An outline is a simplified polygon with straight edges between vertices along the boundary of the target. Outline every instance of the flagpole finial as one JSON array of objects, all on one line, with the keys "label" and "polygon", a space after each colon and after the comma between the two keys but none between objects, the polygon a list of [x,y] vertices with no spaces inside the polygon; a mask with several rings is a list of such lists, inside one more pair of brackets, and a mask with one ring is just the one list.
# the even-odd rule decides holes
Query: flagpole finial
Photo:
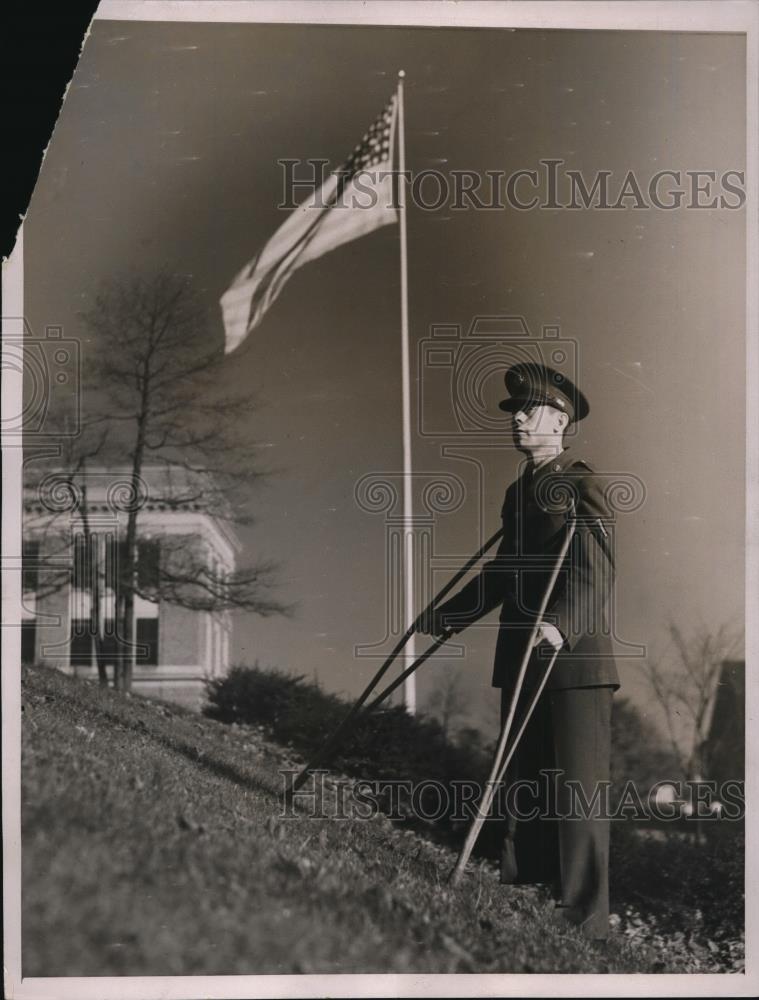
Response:
[{"label": "flagpole finial", "polygon": [[405,70],[402,70],[402,69],[398,71],[398,77],[400,78],[404,78],[405,76]]}]

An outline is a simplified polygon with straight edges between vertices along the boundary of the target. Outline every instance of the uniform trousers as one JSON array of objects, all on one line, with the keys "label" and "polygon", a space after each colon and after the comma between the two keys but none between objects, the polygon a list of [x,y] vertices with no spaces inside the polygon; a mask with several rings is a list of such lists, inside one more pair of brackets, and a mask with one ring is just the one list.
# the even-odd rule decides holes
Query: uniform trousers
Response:
[{"label": "uniform trousers", "polygon": [[[608,935],[609,899],[609,818],[604,818],[606,790],[603,785],[597,805],[592,802],[598,783],[609,781],[610,761],[612,686],[544,690],[507,771],[502,805],[507,810],[501,862],[501,881],[507,884],[549,883],[558,897],[559,916],[580,927],[585,936],[601,940]],[[529,691],[525,685],[515,719],[515,733]],[[502,688],[502,721],[506,715],[511,689]],[[514,805],[522,817],[536,810],[541,814],[529,819],[516,819]],[[593,806],[583,816],[582,799]],[[577,783],[575,792],[569,782]]]}]

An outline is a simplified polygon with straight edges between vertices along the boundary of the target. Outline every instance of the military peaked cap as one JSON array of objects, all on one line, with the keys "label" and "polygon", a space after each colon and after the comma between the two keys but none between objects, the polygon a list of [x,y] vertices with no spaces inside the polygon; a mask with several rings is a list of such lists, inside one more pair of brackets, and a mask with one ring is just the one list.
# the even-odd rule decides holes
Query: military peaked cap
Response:
[{"label": "military peaked cap", "polygon": [[505,384],[510,397],[498,403],[501,409],[510,412],[515,412],[529,406],[549,405],[567,413],[571,421],[579,421],[589,414],[589,404],[586,398],[567,376],[547,366],[531,362],[522,362],[510,368],[505,374]]}]

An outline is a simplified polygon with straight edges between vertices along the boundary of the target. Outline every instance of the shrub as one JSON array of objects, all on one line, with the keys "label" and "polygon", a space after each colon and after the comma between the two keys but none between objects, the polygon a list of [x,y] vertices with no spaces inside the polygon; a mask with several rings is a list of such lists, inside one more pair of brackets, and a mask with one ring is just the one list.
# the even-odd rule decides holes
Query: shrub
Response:
[{"label": "shrub", "polygon": [[[437,781],[449,787],[452,781],[483,781],[489,761],[483,750],[471,742],[460,746],[447,739],[436,720],[422,716],[411,716],[403,707],[393,706],[359,719],[331,760],[332,767],[353,777],[382,780]],[[347,713],[351,704],[299,676],[289,676],[271,669],[256,667],[235,666],[226,676],[208,681],[205,714],[220,721],[264,726],[276,742],[291,745],[306,758],[319,750]]]}]

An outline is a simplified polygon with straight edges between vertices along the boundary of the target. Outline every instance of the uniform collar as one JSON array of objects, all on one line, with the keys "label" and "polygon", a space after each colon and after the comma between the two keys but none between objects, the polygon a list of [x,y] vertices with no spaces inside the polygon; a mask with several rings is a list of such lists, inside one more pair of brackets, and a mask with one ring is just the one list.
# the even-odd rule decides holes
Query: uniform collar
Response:
[{"label": "uniform collar", "polygon": [[574,461],[574,457],[569,447],[566,447],[561,453],[546,461],[538,468],[534,469],[533,478],[533,482],[537,482],[545,476],[551,474],[560,473],[570,466]]}]

